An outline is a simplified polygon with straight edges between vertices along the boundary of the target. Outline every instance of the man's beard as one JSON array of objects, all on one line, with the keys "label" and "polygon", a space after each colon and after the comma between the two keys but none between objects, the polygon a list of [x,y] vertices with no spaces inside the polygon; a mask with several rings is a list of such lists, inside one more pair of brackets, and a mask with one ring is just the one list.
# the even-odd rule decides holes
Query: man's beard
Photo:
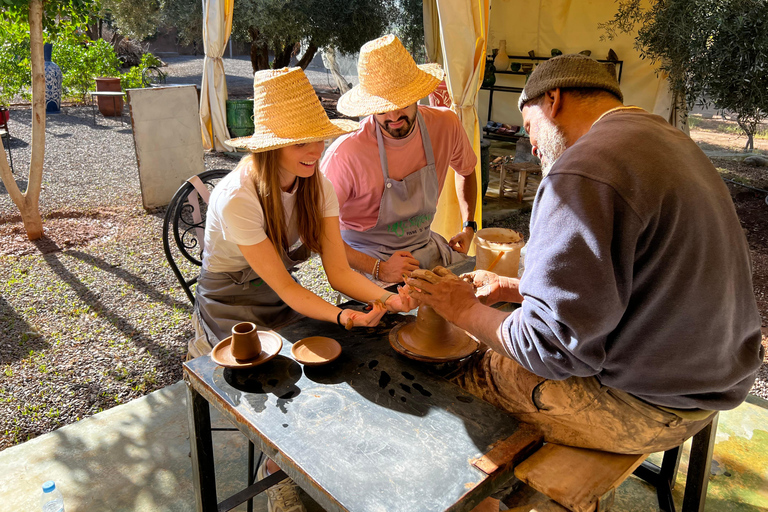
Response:
[{"label": "man's beard", "polygon": [[[392,138],[400,139],[405,137],[409,135],[413,127],[415,119],[415,114],[412,119],[405,115],[404,115],[393,121],[386,120],[383,124],[379,123],[382,129],[386,131]],[[396,129],[390,128],[389,124],[398,122],[403,119],[406,122],[401,127]]]},{"label": "man's beard", "polygon": [[565,136],[558,126],[546,117],[542,117],[540,121],[542,124],[537,135],[537,144],[538,156],[541,161],[542,175],[546,176],[549,172],[554,164],[567,148]]}]

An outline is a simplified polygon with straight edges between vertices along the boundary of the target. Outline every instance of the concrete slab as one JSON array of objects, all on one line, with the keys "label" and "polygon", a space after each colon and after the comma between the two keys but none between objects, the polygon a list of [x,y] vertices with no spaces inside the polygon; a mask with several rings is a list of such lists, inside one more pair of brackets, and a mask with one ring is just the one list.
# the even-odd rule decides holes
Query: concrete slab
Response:
[{"label": "concrete slab", "polygon": [[[195,510],[195,505],[188,435],[185,385],[180,382],[141,398],[0,452],[0,510],[38,510],[42,482],[53,479],[64,495],[67,512],[104,511],[166,512]],[[748,402],[734,410],[721,413],[711,472],[706,511],[716,512],[729,511],[768,512],[768,402],[751,396]],[[217,466],[216,478],[220,500],[240,490],[245,486],[247,462],[247,440],[238,432],[213,432]],[[658,510],[654,488],[631,476],[617,491],[613,512],[634,512]],[[679,508],[682,502],[687,464],[687,448],[684,452],[674,496]],[[254,501],[255,512],[266,512],[266,496],[259,496]],[[309,512],[322,512],[321,508],[304,494],[304,501]],[[214,413],[214,426],[227,427],[228,422]],[[245,511],[244,504],[234,510]]]},{"label": "concrete slab", "polygon": [[[0,510],[39,510],[42,482],[53,479],[63,493],[67,512],[103,511],[169,512],[194,510],[195,504],[188,434],[185,384],[180,382],[143,397],[0,452]],[[213,432],[216,460],[226,460],[227,464],[218,464],[216,478],[219,495],[222,499],[244,488],[247,471],[247,440],[238,432]],[[254,511],[266,512],[266,498],[261,496],[254,499]],[[213,416],[214,426],[229,426],[225,420]],[[234,510],[246,510],[244,505]]]}]

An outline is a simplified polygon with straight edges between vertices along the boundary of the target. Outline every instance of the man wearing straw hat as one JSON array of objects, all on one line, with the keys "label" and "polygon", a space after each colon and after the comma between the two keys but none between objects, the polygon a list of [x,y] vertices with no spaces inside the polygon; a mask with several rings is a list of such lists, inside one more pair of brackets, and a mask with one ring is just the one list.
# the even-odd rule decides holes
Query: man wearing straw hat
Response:
[{"label": "man wearing straw hat", "polygon": [[[448,279],[435,284],[419,279],[407,279],[408,284],[421,290],[412,294],[452,322],[486,342],[491,349],[472,360],[455,379],[461,386],[540,428],[548,442],[640,455],[675,448],[709,422],[715,411],[735,408],[746,398],[763,359],[760,317],[753,292],[749,249],[728,190],[708,158],[686,134],[639,107],[624,106],[622,93],[614,76],[595,60],[579,55],[563,55],[544,62],[531,75],[518,102],[535,153],[541,158],[544,175],[533,206],[525,272],[520,281],[481,271],[465,276],[471,283]],[[522,307],[508,314],[478,302],[472,284],[488,302],[522,302]]]},{"label": "man wearing straw hat", "polygon": [[[447,109],[417,106],[417,101],[435,90],[442,79],[444,72],[435,64],[417,65],[397,37],[389,35],[365,44],[361,50],[358,65],[360,84],[340,97],[337,107],[342,114],[359,117],[366,116],[359,130],[336,141],[328,150],[320,169],[333,184],[339,200],[341,228],[350,265],[380,282],[402,282],[402,275],[420,267],[427,268],[454,263],[465,258],[476,229],[474,218],[477,191],[474,170],[477,158],[456,114]],[[449,166],[456,171],[456,188],[464,226],[462,231],[448,241],[430,229]]]}]

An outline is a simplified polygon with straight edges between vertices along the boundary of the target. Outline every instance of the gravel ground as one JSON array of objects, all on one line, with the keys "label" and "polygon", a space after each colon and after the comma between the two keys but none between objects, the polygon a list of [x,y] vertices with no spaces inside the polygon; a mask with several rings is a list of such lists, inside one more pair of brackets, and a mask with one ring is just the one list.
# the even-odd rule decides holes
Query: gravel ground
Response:
[{"label": "gravel ground", "polygon": [[[142,208],[131,127],[98,115],[94,126],[90,107],[69,106],[62,115],[47,117],[45,170],[40,205],[46,236],[33,244],[26,240],[17,212],[4,187],[0,185],[0,421],[0,450],[178,381],[191,330],[188,319],[192,308],[171,272],[163,254],[161,236],[163,211],[147,212]],[[30,157],[31,117],[29,108],[13,107],[10,125],[17,182],[24,190]],[[250,94],[252,69],[247,58],[224,59],[231,96],[244,98]],[[202,57],[175,57],[168,61],[169,83],[200,83]],[[316,257],[301,267],[299,275],[303,283],[330,301],[335,298]],[[527,233],[528,213],[517,213],[496,224]],[[206,168],[233,168],[237,161],[221,155],[205,155]],[[329,76],[315,65],[307,73],[317,88],[328,90]],[[768,399],[766,372],[755,392]],[[754,223],[755,234],[765,234],[765,224]],[[763,246],[755,242],[753,250]]]}]

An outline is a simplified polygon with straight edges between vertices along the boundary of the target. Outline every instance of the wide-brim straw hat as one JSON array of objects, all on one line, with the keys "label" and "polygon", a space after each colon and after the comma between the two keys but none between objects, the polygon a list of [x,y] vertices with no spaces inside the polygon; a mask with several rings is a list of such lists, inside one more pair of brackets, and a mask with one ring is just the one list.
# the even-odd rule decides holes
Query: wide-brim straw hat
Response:
[{"label": "wide-brim straw hat", "polygon": [[351,120],[330,120],[327,115],[308,79],[300,67],[264,70],[254,73],[254,135],[230,139],[225,142],[228,146],[247,149],[253,152],[262,152],[301,143],[314,142],[334,138],[359,129],[358,123]]},{"label": "wide-brim straw hat", "polygon": [[358,62],[359,84],[340,97],[337,104],[337,110],[345,115],[357,117],[398,110],[415,103],[435,90],[445,74],[438,64],[429,64],[417,65],[396,35],[388,35],[366,43],[361,49]]}]

